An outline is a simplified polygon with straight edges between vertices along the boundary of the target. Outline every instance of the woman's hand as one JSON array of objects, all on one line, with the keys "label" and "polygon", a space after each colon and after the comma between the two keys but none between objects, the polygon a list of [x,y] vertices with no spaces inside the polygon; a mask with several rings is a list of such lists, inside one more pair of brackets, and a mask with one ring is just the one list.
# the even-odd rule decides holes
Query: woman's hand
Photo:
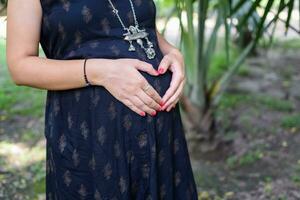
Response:
[{"label": "woman's hand", "polygon": [[[90,75],[92,78],[91,83],[104,86],[112,95],[126,105],[132,110],[140,115],[145,116],[145,112],[153,116],[156,114],[156,111],[160,111],[161,107],[162,99],[157,92],[148,82],[145,78],[138,70],[144,71],[150,74],[155,76],[159,75],[152,65],[146,62],[136,59],[121,58],[119,59],[107,59],[107,65],[102,69],[106,70],[93,77],[97,70],[99,71],[99,64],[96,59],[91,59],[90,68],[91,72],[93,69],[95,73],[91,74]],[[96,60],[94,64],[92,63]]]},{"label": "woman's hand", "polygon": [[172,79],[170,85],[170,86],[162,98],[164,103],[162,110],[170,111],[176,104],[179,100],[183,92],[184,85],[186,81],[184,65],[184,60],[183,56],[179,50],[175,48],[171,49],[167,54],[165,54],[159,65],[158,70],[159,74],[161,74],[165,73],[168,68],[173,73],[172,75]]}]

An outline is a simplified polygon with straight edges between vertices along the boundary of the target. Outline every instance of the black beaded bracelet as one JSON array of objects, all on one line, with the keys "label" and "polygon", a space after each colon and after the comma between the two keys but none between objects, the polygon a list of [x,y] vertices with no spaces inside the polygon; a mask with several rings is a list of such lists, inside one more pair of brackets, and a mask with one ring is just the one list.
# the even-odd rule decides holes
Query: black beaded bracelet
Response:
[{"label": "black beaded bracelet", "polygon": [[84,77],[86,84],[86,86],[90,86],[92,84],[88,81],[86,73],[86,62],[88,58],[85,58],[84,61],[84,68],[83,66],[84,70]]}]

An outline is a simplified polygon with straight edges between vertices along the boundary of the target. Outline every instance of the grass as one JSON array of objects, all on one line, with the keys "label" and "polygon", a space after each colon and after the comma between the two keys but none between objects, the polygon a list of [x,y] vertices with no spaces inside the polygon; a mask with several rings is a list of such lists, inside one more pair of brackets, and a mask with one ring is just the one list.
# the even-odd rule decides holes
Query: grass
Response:
[{"label": "grass", "polygon": [[235,156],[228,157],[226,161],[227,166],[230,168],[241,166],[244,166],[253,164],[259,160],[264,156],[262,151],[258,149],[254,150],[249,151],[243,155],[239,157]]},{"label": "grass", "polygon": [[[42,90],[34,88],[23,86],[19,86],[15,85],[11,78],[6,64],[5,41],[3,38],[0,38],[0,52],[4,52],[0,54],[0,83],[1,87],[0,94],[0,105],[1,115],[5,115],[5,118],[8,118],[14,115],[21,115],[39,117],[43,116],[43,109],[45,101],[46,90]],[[40,55],[43,55],[43,52],[40,52]]]},{"label": "grass", "polygon": [[277,38],[274,42],[274,46],[290,50],[299,50],[300,48],[300,39],[296,38],[292,38],[294,39],[282,40],[278,40]]},{"label": "grass", "polygon": [[219,105],[221,110],[229,108],[233,108],[239,105],[243,104],[266,107],[267,108],[271,110],[274,110],[284,112],[289,112],[293,110],[294,106],[292,102],[284,100],[269,96],[262,95],[248,94],[232,94],[229,93],[225,94]]},{"label": "grass", "polygon": [[281,122],[281,126],[284,128],[300,128],[300,113],[298,114],[296,114],[289,116],[284,117]]},{"label": "grass", "polygon": [[[211,60],[211,64],[209,68],[208,78],[211,82],[212,81],[219,79],[231,66],[238,57],[239,55],[239,51],[237,47],[233,45],[230,45],[230,61],[228,65],[227,60],[227,58],[226,53],[223,46],[222,42],[220,42],[220,49],[217,49],[213,56]],[[238,71],[236,72],[243,74],[243,73],[247,73],[247,66],[244,64],[240,66]]]}]

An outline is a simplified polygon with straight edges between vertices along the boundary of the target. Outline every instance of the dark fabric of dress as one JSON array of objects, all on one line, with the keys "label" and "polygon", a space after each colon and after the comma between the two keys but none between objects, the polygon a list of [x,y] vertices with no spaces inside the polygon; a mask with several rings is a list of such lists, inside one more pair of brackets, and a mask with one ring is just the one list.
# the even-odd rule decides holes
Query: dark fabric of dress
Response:
[{"label": "dark fabric of dress", "polygon": [[[147,115],[144,117],[137,114],[115,98],[103,86],[89,86],[80,88],[64,90],[48,90],[45,111],[45,137],[47,144],[46,153],[46,192],[47,200],[154,200],[162,199],[171,200],[197,200],[197,193],[178,103],[170,112],[163,111],[154,116]],[[151,63],[156,70],[163,56],[159,48],[155,30],[156,7],[153,0],[133,0],[137,18],[140,24],[140,28],[145,28],[149,34],[149,38],[153,43],[157,54],[155,59],[149,60],[135,41],[136,52],[128,51],[129,43],[123,40],[123,30],[117,18],[113,13],[108,0],[40,0],[43,11],[40,42],[47,58],[63,60],[91,58],[135,58]],[[168,70],[164,75],[152,76],[145,72],[139,71],[157,91],[162,97],[170,84],[172,73]],[[112,0],[126,26],[134,23],[132,11],[128,0]]]}]

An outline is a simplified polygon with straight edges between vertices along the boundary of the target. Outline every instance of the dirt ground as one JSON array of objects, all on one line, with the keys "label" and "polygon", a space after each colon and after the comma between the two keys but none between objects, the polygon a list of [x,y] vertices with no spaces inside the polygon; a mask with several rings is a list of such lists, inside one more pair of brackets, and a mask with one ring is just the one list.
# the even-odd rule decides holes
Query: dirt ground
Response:
[{"label": "dirt ground", "polygon": [[192,139],[195,133],[191,132],[186,124],[186,128],[193,168],[201,199],[226,199],[249,200],[300,200],[300,194],[300,89],[300,51],[296,48],[274,46],[273,48],[266,50],[258,50],[258,56],[247,59],[246,66],[242,68],[232,81],[227,93],[224,97],[217,113],[218,136],[229,144],[218,150],[201,153],[200,149],[202,144]]}]

